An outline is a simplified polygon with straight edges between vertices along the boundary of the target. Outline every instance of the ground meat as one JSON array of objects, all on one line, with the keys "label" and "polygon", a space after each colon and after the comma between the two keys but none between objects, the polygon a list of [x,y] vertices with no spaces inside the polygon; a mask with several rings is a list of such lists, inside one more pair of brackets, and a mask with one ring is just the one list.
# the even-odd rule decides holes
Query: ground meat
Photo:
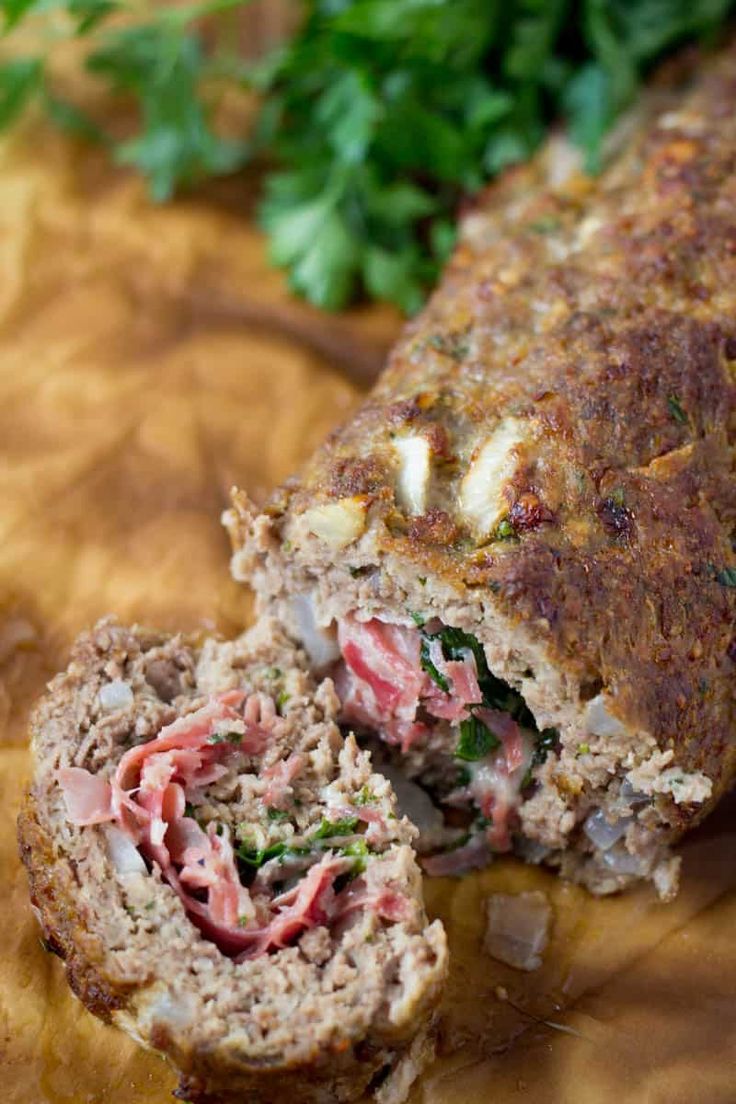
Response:
[{"label": "ground meat", "polygon": [[[264,620],[241,640],[200,645],[104,622],[77,643],[68,670],[53,681],[33,720],[34,780],[19,822],[19,837],[35,903],[50,947],[65,959],[68,981],[92,1012],[122,1027],[166,1055],[182,1074],[181,1094],[201,1104],[247,1099],[265,1104],[287,1096],[314,1104],[357,1099],[379,1071],[402,1071],[416,1036],[429,1056],[433,1012],[446,970],[446,943],[440,923],[428,924],[422,905],[420,875],[410,845],[415,829],[397,814],[389,781],[372,770],[368,754],[343,738],[333,720],[337,703],[331,683],[314,684],[299,653],[273,621]],[[191,805],[172,813],[170,789],[162,807],[164,848],[126,816],[114,816],[114,781],[118,764],[148,754],[150,793],[173,755],[182,786],[194,754],[214,776],[185,792]],[[241,883],[228,889],[240,897],[242,927],[218,915],[212,889],[185,892],[185,865],[220,876],[225,839],[240,857],[228,870]],[[174,826],[186,824],[213,847],[220,865],[175,856]],[[282,936],[246,946],[256,922],[276,924]],[[299,755],[299,770],[283,778],[282,764]],[[280,918],[291,910],[300,922],[288,932]],[[140,810],[146,794],[134,787],[128,800]],[[260,720],[249,730],[247,719],[258,702]],[[213,711],[230,719],[207,722]],[[156,752],[157,741],[175,750]]]},{"label": "ground meat", "polygon": [[[684,68],[645,99],[629,138],[597,180],[587,179],[547,150],[531,165],[515,168],[478,199],[461,224],[460,241],[439,288],[421,314],[409,324],[368,400],[259,515],[239,493],[225,519],[234,544],[233,573],[255,587],[259,602],[300,639],[294,603],[308,604],[313,630],[328,635],[346,618],[409,626],[415,613],[471,633],[483,644],[491,671],[523,695],[539,729],[556,728],[560,742],[533,771],[533,784],[520,811],[522,846],[537,842],[551,861],[600,892],[616,889],[643,874],[670,888],[665,847],[704,815],[731,784],[736,770],[733,628],[736,612],[734,573],[736,379],[731,351],[736,340],[736,196],[733,185],[736,114],[724,112],[736,80],[735,44],[691,73]],[[613,824],[620,815],[624,782],[660,763],[632,817],[651,833],[649,858],[631,850],[629,837],[597,851],[582,826],[596,808]],[[410,770],[429,784],[437,773],[436,740],[405,748]],[[359,463],[375,476],[370,483],[334,485],[329,474]]]}]

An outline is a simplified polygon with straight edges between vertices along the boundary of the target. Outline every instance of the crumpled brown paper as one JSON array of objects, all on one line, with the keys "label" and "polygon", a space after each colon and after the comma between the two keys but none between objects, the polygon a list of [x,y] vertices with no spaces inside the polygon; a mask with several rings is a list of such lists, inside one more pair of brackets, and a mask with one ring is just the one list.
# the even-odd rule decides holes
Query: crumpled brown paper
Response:
[{"label": "crumpled brown paper", "polygon": [[[65,658],[73,635],[105,612],[174,629],[209,628],[232,634],[249,618],[249,597],[227,577],[228,548],[218,519],[231,483],[239,482],[257,499],[298,464],[333,423],[346,416],[358,398],[357,382],[374,372],[399,323],[391,311],[371,310],[330,318],[292,301],[265,262],[263,242],[247,216],[244,184],[163,209],[149,207],[137,183],[107,167],[96,156],[53,137],[37,126],[0,149],[0,429],[2,464],[0,524],[0,859],[3,881],[0,957],[0,1082],[3,1102],[19,1104],[164,1104],[175,1080],[163,1061],[93,1019],[67,991],[60,962],[42,950],[16,854],[13,822],[29,764],[24,746],[28,705]],[[428,881],[429,909],[446,920],[453,958],[441,1029],[441,1057],[412,1095],[413,1104],[501,1104],[522,1099],[539,1104],[733,1104],[736,1099],[736,912],[733,801],[686,844],[683,889],[674,904],[660,905],[648,889],[600,902],[544,872],[507,860],[463,881]],[[482,901],[489,892],[547,892],[555,919],[541,969],[526,975],[487,958],[482,951]]]}]

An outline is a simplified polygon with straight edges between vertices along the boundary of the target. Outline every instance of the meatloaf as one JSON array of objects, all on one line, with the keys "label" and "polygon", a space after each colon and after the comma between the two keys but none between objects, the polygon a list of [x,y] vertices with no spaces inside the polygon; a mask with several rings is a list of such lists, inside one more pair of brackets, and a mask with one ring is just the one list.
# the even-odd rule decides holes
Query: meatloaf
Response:
[{"label": "meatloaf", "polygon": [[69,984],[91,1011],[168,1057],[182,1077],[177,1095],[200,1104],[349,1101],[374,1088],[380,1101],[399,1102],[432,1050],[432,1020],[446,969],[446,942],[440,922],[428,924],[422,902],[421,877],[410,845],[415,829],[395,813],[394,793],[350,735],[344,740],[333,719],[338,705],[331,681],[312,682],[304,660],[274,623],[264,621],[236,642],[193,642],[104,621],[76,644],[69,669],[53,681],[33,720],[34,781],[19,822],[19,838],[35,904],[50,948],[65,960]]},{"label": "meatloaf", "polygon": [[734,779],[735,760],[736,475],[736,46],[707,61],[677,66],[618,135],[603,173],[595,180],[580,173],[557,138],[534,163],[511,171],[463,216],[458,246],[438,289],[423,312],[408,324],[378,383],[360,409],[259,512],[237,491],[225,521],[234,543],[234,576],[255,586],[261,609],[274,614],[308,649],[315,667],[332,671],[341,697],[343,721],[382,739],[390,755],[449,806],[465,810],[467,831],[433,866],[440,871],[459,870],[512,847],[605,894],[644,876],[666,897],[676,889],[677,865],[667,847],[706,813]]}]

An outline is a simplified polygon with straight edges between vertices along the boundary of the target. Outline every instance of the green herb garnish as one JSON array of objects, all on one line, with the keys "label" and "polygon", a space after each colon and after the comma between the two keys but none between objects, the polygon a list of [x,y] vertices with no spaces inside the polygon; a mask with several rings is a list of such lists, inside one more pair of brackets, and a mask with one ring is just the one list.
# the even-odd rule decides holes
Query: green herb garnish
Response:
[{"label": "green herb garnish", "polygon": [[437,633],[422,633],[422,647],[420,653],[422,667],[438,686],[449,693],[449,683],[430,661],[429,654],[429,641],[440,640],[443,655],[446,660],[464,660],[469,650],[475,659],[478,681],[483,699],[481,705],[508,713],[523,727],[536,731],[536,723],[521,694],[504,681],[492,674],[489,668],[483,646],[475,636],[458,628],[446,626]]},{"label": "green herb garnish", "polygon": [[365,870],[370,851],[365,840],[361,838],[339,849],[338,853],[343,856],[352,858],[356,861],[353,864],[351,873],[355,876]]},{"label": "green herb garnish", "polygon": [[433,334],[427,340],[427,344],[432,348],[443,355],[458,362],[464,360],[467,356],[469,352],[469,342],[466,334]]},{"label": "green herb garnish", "polygon": [[726,567],[716,572],[715,578],[717,582],[724,587],[732,588],[736,588],[736,567]]},{"label": "green herb garnish", "polygon": [[287,851],[290,850],[285,842],[280,841],[265,848],[255,849],[244,843],[239,846],[236,852],[239,859],[246,864],[255,868],[259,868],[272,859],[284,856]]},{"label": "green herb garnish", "polygon": [[688,424],[689,419],[677,396],[675,395],[670,395],[667,400],[668,408],[673,419],[679,424]]},{"label": "green herb garnish", "polygon": [[454,753],[456,757],[468,761],[477,761],[483,759],[492,751],[500,747],[500,740],[477,716],[472,716],[460,723],[460,738]]},{"label": "green herb garnish", "polygon": [[273,807],[269,807],[267,811],[268,820],[277,822],[281,821],[288,820],[290,815],[289,812]]},{"label": "green herb garnish", "polygon": [[282,689],[276,694],[275,701],[277,711],[280,716],[283,716],[286,705],[290,699],[290,694]]},{"label": "green herb garnish", "polygon": [[[2,5],[8,48],[0,68],[0,128],[9,128],[29,106],[40,107],[56,127],[104,144],[116,160],[143,173],[156,200],[167,199],[178,188],[230,171],[259,156],[267,166],[260,219],[269,235],[272,261],[288,270],[291,288],[322,307],[340,308],[358,293],[391,301],[410,313],[417,309],[453,245],[457,204],[505,166],[528,157],[544,138],[548,121],[563,118],[590,171],[599,170],[603,138],[616,118],[633,100],[643,74],[662,53],[688,39],[709,39],[734,9],[733,0],[686,4],[668,0],[548,0],[508,0],[502,7],[483,0],[302,0],[292,39],[253,64],[237,53],[248,0],[199,0],[171,5],[140,0],[7,0]],[[68,57],[70,39],[74,56],[99,86],[100,103],[111,90],[134,102],[138,120],[132,132],[120,137],[61,94],[56,56]],[[218,130],[213,107],[244,88],[261,99],[251,130],[231,140]],[[441,351],[459,360],[468,350],[463,338]],[[555,221],[550,215],[530,225],[535,233],[551,232]]]},{"label": "green herb garnish", "polygon": [[359,818],[355,817],[352,817],[333,822],[323,818],[317,830],[310,834],[309,838],[314,840],[329,839],[340,836],[350,835],[354,833],[359,823]]},{"label": "green herb garnish", "polygon": [[439,671],[430,658],[430,640],[434,638],[428,634],[423,634],[420,646],[420,661],[422,669],[426,672],[434,683],[445,693],[449,693],[450,689],[450,685],[448,679],[443,675]]},{"label": "green herb garnish", "polygon": [[376,795],[372,789],[368,785],[364,785],[359,792],[353,799],[353,804],[357,806],[364,806],[370,804],[376,800]]},{"label": "green herb garnish", "polygon": [[516,532],[512,523],[509,518],[504,518],[499,522],[494,535],[496,540],[508,540],[512,539],[516,536]]},{"label": "green herb garnish", "polygon": [[560,228],[561,224],[560,219],[554,216],[545,216],[529,224],[529,229],[538,234],[545,235],[551,233]]},{"label": "green herb garnish", "polygon": [[207,738],[207,743],[215,745],[227,742],[234,745],[238,745],[242,743],[243,739],[243,733],[231,732],[215,732]]}]

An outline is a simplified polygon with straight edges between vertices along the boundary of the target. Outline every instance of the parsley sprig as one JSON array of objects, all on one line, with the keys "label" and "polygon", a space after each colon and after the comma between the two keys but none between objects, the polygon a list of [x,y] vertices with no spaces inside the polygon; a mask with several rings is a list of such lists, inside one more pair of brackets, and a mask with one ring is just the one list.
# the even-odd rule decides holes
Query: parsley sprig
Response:
[{"label": "parsley sprig", "polygon": [[[736,6],[731,0],[509,0],[501,6],[484,0],[302,0],[301,24],[290,42],[253,66],[237,56],[235,17],[248,0],[215,0],[167,5],[141,0],[0,0],[7,48],[0,66],[0,129],[10,127],[32,101],[41,104],[55,126],[107,145],[115,159],[145,174],[154,200],[167,200],[177,188],[232,171],[256,156],[268,160],[260,215],[274,263],[287,269],[292,289],[322,307],[337,309],[361,294],[391,301],[410,313],[417,309],[452,246],[457,204],[505,166],[529,156],[542,139],[549,120],[563,116],[591,171],[600,167],[602,139],[617,115],[632,101],[643,73],[662,53],[687,39],[710,37]],[[53,53],[65,38],[81,42],[84,67],[108,88],[132,98],[138,109],[137,131],[121,139],[60,94],[53,76]],[[258,91],[262,106],[251,131],[237,141],[220,134],[214,124],[216,97],[230,86]],[[37,49],[23,48],[33,28],[40,30]]]}]

